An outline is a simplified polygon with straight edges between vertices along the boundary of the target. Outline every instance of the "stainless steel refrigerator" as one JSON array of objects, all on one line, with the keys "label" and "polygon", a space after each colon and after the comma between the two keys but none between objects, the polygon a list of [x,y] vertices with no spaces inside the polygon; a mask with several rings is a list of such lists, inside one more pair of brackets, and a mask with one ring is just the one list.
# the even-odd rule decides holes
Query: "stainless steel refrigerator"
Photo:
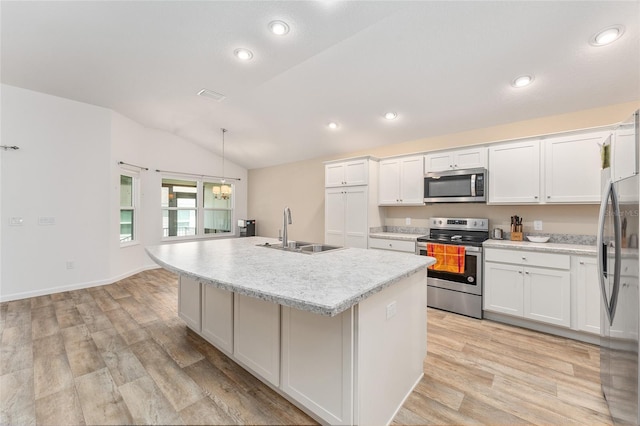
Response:
[{"label": "stainless steel refrigerator", "polygon": [[[601,294],[601,376],[602,388],[615,425],[638,425],[640,421],[639,381],[639,345],[638,332],[640,327],[639,256],[638,248],[640,181],[638,174],[638,112],[632,118],[624,122],[614,131],[611,155],[611,166],[602,170],[603,188],[597,239],[598,255],[598,271]],[[602,160],[609,164],[608,152]]]}]

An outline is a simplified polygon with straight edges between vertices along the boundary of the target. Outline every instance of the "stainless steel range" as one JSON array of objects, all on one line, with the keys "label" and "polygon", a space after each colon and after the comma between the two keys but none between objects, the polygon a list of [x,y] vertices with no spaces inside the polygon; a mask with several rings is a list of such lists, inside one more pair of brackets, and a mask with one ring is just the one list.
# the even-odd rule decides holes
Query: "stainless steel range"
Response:
[{"label": "stainless steel range", "polygon": [[482,243],[489,238],[489,232],[488,219],[480,218],[429,218],[430,232],[428,236],[418,237],[416,245],[416,254],[436,257],[439,261],[433,268],[428,269],[427,276],[427,306],[477,318],[482,318],[482,266],[483,262],[482,251]]}]

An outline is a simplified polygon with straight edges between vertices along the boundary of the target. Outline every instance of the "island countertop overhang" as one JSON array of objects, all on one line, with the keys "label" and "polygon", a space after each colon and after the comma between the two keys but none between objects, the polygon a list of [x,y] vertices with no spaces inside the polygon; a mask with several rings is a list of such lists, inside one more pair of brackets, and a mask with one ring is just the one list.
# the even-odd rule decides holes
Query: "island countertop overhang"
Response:
[{"label": "island countertop overhang", "polygon": [[264,248],[257,246],[266,242],[277,244],[278,240],[262,237],[252,237],[177,243],[146,247],[146,251],[153,260],[161,266],[178,274],[189,276],[199,281],[222,289],[322,315],[335,316],[370,296],[412,274],[424,272],[426,279],[426,267],[436,262],[434,258],[379,250],[370,250],[350,248],[312,255]]}]

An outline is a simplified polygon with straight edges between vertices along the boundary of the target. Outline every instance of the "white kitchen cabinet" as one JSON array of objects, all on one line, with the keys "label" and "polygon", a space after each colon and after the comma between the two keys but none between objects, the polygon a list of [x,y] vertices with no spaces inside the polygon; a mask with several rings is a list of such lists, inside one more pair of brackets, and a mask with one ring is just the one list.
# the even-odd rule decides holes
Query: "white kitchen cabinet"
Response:
[{"label": "white kitchen cabinet", "polygon": [[379,168],[379,182],[378,205],[392,206],[397,205],[424,205],[424,171],[423,156],[412,156],[408,157],[389,159],[380,161]]},{"label": "white kitchen cabinet", "polygon": [[192,278],[181,275],[179,280],[178,303],[178,315],[184,320],[188,327],[197,332],[201,332],[201,283]]},{"label": "white kitchen cabinet", "polygon": [[523,204],[538,203],[540,199],[540,140],[534,140],[521,142],[507,143],[489,146],[489,177],[489,203],[498,204]]},{"label": "white kitchen cabinet", "polygon": [[451,150],[429,153],[424,156],[425,161],[424,172],[433,172],[460,169],[483,168],[487,167],[487,147],[472,148],[457,150]]},{"label": "white kitchen cabinet", "polygon": [[600,203],[601,160],[600,151],[601,146],[608,136],[609,132],[591,132],[551,138],[544,140],[545,159],[544,163],[545,179],[545,191],[544,202],[549,203]]},{"label": "white kitchen cabinet", "polygon": [[566,327],[571,327],[571,298],[570,255],[486,248],[485,253],[485,285],[484,310],[496,312]]},{"label": "white kitchen cabinet", "polygon": [[327,244],[347,247],[368,248],[368,223],[367,219],[368,205],[368,186],[355,186],[357,187],[337,188],[330,188],[325,190],[325,243]]},{"label": "white kitchen cabinet", "polygon": [[570,313],[571,307],[571,290],[570,271],[536,267],[523,267],[524,285],[524,309],[523,316],[526,318],[565,327],[570,327],[571,323],[571,317]]},{"label": "white kitchen cabinet", "polygon": [[575,295],[576,323],[574,329],[599,335],[600,329],[601,295],[598,279],[597,262],[597,258],[592,256],[576,256],[572,258],[572,274],[574,281]]},{"label": "white kitchen cabinet", "polygon": [[326,163],[325,166],[325,187],[337,187],[359,185],[367,185],[369,178],[369,158],[360,158],[351,160]]},{"label": "white kitchen cabinet", "polygon": [[279,386],[280,378],[280,305],[252,297],[241,295],[236,293],[234,299],[234,328],[233,345],[235,358],[246,367],[275,386]]},{"label": "white kitchen cabinet", "polygon": [[217,288],[211,285],[202,285],[202,329],[201,334],[206,340],[229,353],[233,353],[233,292]]},{"label": "white kitchen cabinet", "polygon": [[637,174],[636,162],[635,127],[634,122],[623,123],[614,130],[611,141],[611,159],[612,175],[615,180],[620,180]]},{"label": "white kitchen cabinet", "polygon": [[522,267],[519,265],[514,265],[490,262],[486,262],[484,266],[485,281],[484,296],[484,310],[502,313],[515,316],[523,316],[524,309]]},{"label": "white kitchen cabinet", "polygon": [[411,241],[401,240],[382,238],[371,238],[369,242],[369,249],[377,249],[395,251],[405,252],[415,254],[415,249],[416,241]]}]

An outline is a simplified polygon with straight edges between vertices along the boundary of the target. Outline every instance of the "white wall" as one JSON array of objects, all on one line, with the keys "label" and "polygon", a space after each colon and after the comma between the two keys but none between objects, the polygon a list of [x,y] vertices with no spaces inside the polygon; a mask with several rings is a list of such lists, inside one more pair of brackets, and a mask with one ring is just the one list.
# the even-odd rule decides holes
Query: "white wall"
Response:
[{"label": "white wall", "polygon": [[[19,145],[19,151],[0,151],[0,241],[0,301],[11,300],[110,283],[155,265],[145,254],[143,246],[161,243],[160,174],[157,169],[212,175],[219,175],[221,171],[221,158],[198,146],[169,133],[146,128],[123,116],[107,109],[6,85],[0,85],[2,145]],[[144,166],[151,170],[141,172],[140,244],[121,248],[119,241],[119,177],[121,169],[117,160]],[[235,186],[235,219],[247,216],[247,170],[227,161],[224,168],[227,175],[242,178]],[[38,226],[38,217],[55,217],[55,225]],[[10,217],[23,217],[23,226],[9,226]],[[74,269],[67,269],[67,261],[74,261]]]},{"label": "white wall", "polygon": [[[98,283],[109,276],[109,195],[107,190],[109,181],[110,110],[8,86],[2,85],[2,145],[18,145],[20,150],[1,152],[2,180],[1,185],[2,207],[1,223],[2,231],[2,275],[0,285],[0,300],[21,298],[45,293],[53,289],[61,290]],[[45,226],[38,225],[38,217],[54,217],[56,224]],[[22,217],[23,226],[9,226],[10,217]],[[67,269],[67,261],[74,261],[74,269]]]}]

